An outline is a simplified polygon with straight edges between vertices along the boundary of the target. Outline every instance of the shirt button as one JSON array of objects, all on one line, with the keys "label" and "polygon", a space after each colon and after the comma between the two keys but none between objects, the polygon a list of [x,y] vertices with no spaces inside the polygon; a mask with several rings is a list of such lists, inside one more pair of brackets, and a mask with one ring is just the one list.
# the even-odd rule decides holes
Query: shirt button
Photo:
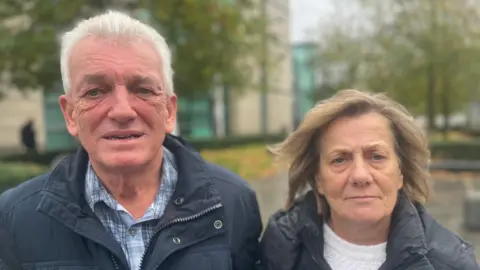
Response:
[{"label": "shirt button", "polygon": [[131,236],[135,236],[137,231],[134,229],[130,229],[129,232]]}]

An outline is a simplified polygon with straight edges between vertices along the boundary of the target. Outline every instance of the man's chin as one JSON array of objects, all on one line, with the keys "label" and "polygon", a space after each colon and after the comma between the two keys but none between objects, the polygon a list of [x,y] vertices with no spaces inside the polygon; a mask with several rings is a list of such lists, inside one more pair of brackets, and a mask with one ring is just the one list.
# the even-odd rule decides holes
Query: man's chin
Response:
[{"label": "man's chin", "polygon": [[137,168],[141,168],[145,166],[149,161],[149,160],[142,155],[131,153],[121,153],[117,154],[109,155],[103,157],[103,162],[106,167],[110,167],[111,169],[120,170],[133,170]]}]

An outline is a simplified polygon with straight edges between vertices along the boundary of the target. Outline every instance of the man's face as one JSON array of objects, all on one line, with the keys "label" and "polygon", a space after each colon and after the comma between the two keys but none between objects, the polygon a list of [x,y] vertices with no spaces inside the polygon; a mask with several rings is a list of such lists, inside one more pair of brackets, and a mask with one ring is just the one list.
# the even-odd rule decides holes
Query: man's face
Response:
[{"label": "man's face", "polygon": [[145,41],[119,42],[114,42],[94,37],[88,37],[77,44],[73,49],[69,63],[71,86],[70,92],[60,98],[60,105],[67,123],[67,129],[71,135],[77,137],[88,153],[91,160],[104,167],[120,170],[137,168],[153,161],[158,161],[161,157],[161,149],[166,133],[172,132],[175,124],[177,107],[176,96],[167,96],[162,75],[162,61],[151,44]]}]

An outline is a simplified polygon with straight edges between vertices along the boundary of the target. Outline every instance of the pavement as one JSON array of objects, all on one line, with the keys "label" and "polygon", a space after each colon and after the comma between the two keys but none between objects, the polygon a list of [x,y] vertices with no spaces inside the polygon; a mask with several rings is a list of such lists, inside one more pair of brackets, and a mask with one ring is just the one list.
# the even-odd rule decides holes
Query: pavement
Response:
[{"label": "pavement", "polygon": [[[434,192],[433,196],[426,206],[428,212],[444,226],[458,235],[472,243],[476,247],[477,260],[480,260],[480,232],[466,230],[463,226],[463,207],[465,195],[465,188],[464,180],[440,179],[442,180],[433,180],[433,188]],[[256,191],[262,218],[265,225],[268,219],[274,212],[283,207],[286,200],[288,188],[288,182],[286,173],[280,173],[272,177],[250,181],[251,185]]]}]

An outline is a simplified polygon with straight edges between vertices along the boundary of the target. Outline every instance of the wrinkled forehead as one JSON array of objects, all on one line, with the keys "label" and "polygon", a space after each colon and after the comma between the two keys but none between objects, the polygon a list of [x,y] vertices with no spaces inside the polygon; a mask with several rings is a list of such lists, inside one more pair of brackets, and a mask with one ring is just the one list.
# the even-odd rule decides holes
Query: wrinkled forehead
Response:
[{"label": "wrinkled forehead", "polygon": [[140,83],[161,83],[162,73],[162,62],[153,45],[149,42],[141,40],[127,41],[120,41],[105,39],[94,37],[90,37],[81,41],[73,48],[69,63],[69,71],[73,89],[77,88],[84,83],[110,83],[113,81],[120,81]]},{"label": "wrinkled forehead", "polygon": [[82,83],[90,85],[110,85],[114,84],[133,85],[154,85],[157,83],[154,78],[150,77],[147,75],[140,73],[133,72],[129,73],[121,74],[120,75],[113,73],[112,74],[100,72],[98,73],[85,73],[81,78]]},{"label": "wrinkled forehead", "polygon": [[396,141],[390,120],[381,114],[374,111],[353,116],[343,116],[336,119],[324,127],[319,135],[318,145],[321,149],[325,150],[338,147],[351,148],[357,147],[368,148],[374,146],[390,147],[395,148]]}]

